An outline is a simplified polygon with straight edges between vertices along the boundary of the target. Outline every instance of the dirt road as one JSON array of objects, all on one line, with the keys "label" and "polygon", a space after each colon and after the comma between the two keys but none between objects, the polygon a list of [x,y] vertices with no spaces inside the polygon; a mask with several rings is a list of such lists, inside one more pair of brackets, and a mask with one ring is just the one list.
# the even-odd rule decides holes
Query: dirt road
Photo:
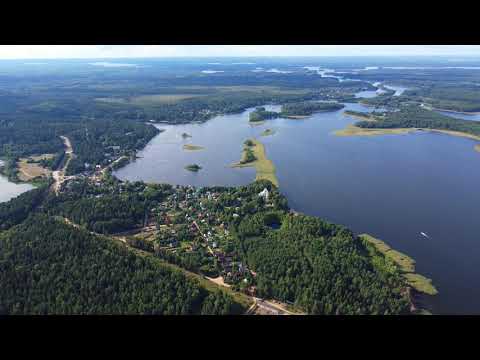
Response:
[{"label": "dirt road", "polygon": [[58,195],[59,190],[61,185],[65,180],[69,178],[70,177],[65,177],[65,172],[73,156],[73,147],[72,147],[70,139],[64,136],[60,136],[62,139],[64,143],[65,149],[65,155],[67,158],[64,165],[62,169],[58,170],[52,172],[52,176],[54,180],[52,187],[56,194]]}]

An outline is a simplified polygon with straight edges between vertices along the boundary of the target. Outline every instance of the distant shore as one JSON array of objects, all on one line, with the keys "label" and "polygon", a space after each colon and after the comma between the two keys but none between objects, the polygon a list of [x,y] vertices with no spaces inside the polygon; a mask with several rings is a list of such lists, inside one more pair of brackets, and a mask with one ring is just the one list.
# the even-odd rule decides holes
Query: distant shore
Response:
[{"label": "distant shore", "polygon": [[[352,124],[348,124],[346,128],[339,130],[334,131],[334,135],[339,136],[367,136],[390,135],[397,135],[410,133],[418,131],[424,131],[441,133],[452,136],[468,138],[473,140],[480,141],[480,136],[458,131],[440,129],[420,128],[390,128],[386,129],[380,128],[363,128],[356,126]],[[480,144],[475,144],[474,149],[478,152],[480,152]]]},{"label": "distant shore", "polygon": [[442,109],[433,107],[430,107],[432,110],[446,112],[462,114],[469,115],[480,115],[480,112],[469,112],[446,109]]}]

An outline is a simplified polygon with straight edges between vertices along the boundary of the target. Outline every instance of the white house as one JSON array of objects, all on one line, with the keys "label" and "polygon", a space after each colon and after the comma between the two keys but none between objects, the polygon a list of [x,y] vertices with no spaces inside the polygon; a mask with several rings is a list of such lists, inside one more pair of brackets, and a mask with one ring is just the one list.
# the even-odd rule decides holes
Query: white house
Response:
[{"label": "white house", "polygon": [[269,195],[269,190],[268,192],[267,188],[263,188],[265,189],[257,195],[260,197],[263,197],[265,201],[268,201]]}]

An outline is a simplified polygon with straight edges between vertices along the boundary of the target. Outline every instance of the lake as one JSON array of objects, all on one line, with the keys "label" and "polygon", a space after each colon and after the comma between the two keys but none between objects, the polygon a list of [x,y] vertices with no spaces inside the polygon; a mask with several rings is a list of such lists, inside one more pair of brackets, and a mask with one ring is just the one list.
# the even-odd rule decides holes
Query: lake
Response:
[{"label": "lake", "polygon": [[7,201],[19,195],[24,192],[25,192],[34,188],[31,184],[16,184],[8,181],[7,177],[0,175],[0,203]]},{"label": "lake", "polygon": [[[114,173],[121,179],[201,186],[216,185],[236,186],[250,183],[256,176],[253,168],[232,169],[228,165],[240,159],[243,141],[252,136],[257,137],[265,144],[267,155],[276,165],[281,192],[288,198],[290,206],[296,210],[347,226],[357,233],[366,232],[384,240],[396,249],[413,257],[417,262],[417,271],[433,280],[440,294],[428,299],[432,312],[443,314],[480,314],[480,287],[475,286],[480,275],[480,247],[476,243],[479,229],[476,211],[480,202],[478,183],[480,176],[480,154],[473,150],[475,142],[469,139],[428,132],[370,137],[337,137],[331,133],[356,120],[343,114],[344,110],[371,111],[369,107],[359,104],[347,104],[346,108],[335,112],[318,113],[304,120],[274,119],[253,127],[247,122],[250,109],[240,114],[219,116],[203,124],[172,125],[158,126],[166,131],[156,136],[140,154],[141,158]],[[187,143],[204,146],[203,151],[183,151],[182,146]],[[203,168],[197,173],[186,171],[183,166],[196,162]],[[267,127],[277,132],[272,136],[259,136]],[[193,136],[185,140],[180,135],[185,132]],[[276,111],[279,107],[267,106],[267,109]],[[421,237],[420,232],[425,232],[430,238]]]}]

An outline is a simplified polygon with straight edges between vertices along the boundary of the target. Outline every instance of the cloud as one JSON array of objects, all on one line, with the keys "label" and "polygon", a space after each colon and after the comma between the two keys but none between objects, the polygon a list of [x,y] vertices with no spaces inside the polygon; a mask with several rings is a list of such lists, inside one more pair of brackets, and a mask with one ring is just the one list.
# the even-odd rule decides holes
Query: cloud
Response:
[{"label": "cloud", "polygon": [[68,58],[131,58],[154,57],[223,57],[228,56],[237,57],[274,56],[411,56],[420,55],[439,56],[443,55],[450,56],[480,56],[480,46],[475,45],[469,46],[461,45],[457,46],[443,45],[34,45],[30,46],[24,45],[1,45],[0,50],[0,59],[45,59]]}]

